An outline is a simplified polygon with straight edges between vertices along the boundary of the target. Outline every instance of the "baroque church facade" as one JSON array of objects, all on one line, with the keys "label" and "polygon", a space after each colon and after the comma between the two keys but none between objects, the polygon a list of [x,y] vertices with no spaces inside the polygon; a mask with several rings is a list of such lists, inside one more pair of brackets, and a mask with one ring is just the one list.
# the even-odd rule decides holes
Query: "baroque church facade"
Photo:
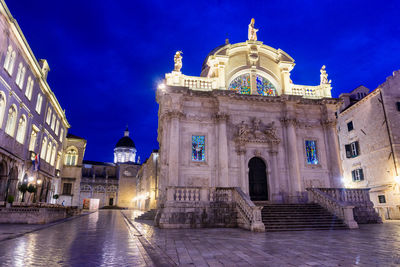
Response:
[{"label": "baroque church facade", "polygon": [[[238,188],[254,202],[277,203],[303,203],[308,201],[306,188],[313,187],[327,188],[332,187],[342,187],[340,162],[335,113],[340,105],[340,100],[331,97],[331,85],[324,66],[320,69],[320,85],[298,85],[291,81],[290,74],[295,65],[294,59],[285,52],[268,46],[257,40],[253,20],[249,27],[249,39],[245,42],[232,44],[228,42],[212,50],[204,61],[199,78],[181,73],[182,63],[181,51],[175,54],[175,70],[166,74],[164,83],[158,86],[156,99],[159,105],[159,116],[158,139],[160,146],[160,210],[157,220],[161,227],[184,227],[199,219],[210,206],[216,190],[226,188]],[[190,222],[178,218],[183,218],[187,212],[193,212],[194,219]],[[188,204],[192,198],[192,204]]]}]

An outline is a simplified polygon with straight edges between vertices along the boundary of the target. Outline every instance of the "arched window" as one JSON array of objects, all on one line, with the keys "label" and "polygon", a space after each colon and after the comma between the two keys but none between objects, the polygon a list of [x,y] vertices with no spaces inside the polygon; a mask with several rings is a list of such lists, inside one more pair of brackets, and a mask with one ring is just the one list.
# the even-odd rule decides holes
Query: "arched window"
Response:
[{"label": "arched window", "polygon": [[46,118],[46,122],[49,126],[50,125],[51,119],[52,111],[50,107],[48,107]]},{"label": "arched window", "polygon": [[25,95],[30,101],[31,99],[33,88],[34,81],[33,80],[31,77],[32,76],[29,76],[27,82],[26,90]]},{"label": "arched window", "polygon": [[15,61],[16,56],[16,52],[13,50],[11,45],[10,45],[7,50],[7,53],[5,59],[4,65],[4,69],[11,75],[12,75]]},{"label": "arched window", "polygon": [[55,162],[56,150],[56,145],[53,145],[51,156],[50,162],[51,166],[54,166]]},{"label": "arched window", "polygon": [[8,72],[10,63],[12,52],[13,52],[12,47],[11,45],[10,45],[7,50],[7,51],[3,67],[4,67]]},{"label": "arched window", "polygon": [[256,87],[257,88],[253,88],[253,93],[256,89],[259,95],[269,96],[273,96],[277,95],[277,91],[276,88],[269,80],[262,76],[257,74],[252,77],[249,73],[247,73],[239,76],[234,79],[233,79],[228,88],[228,89],[236,92],[240,94],[247,94],[247,95],[251,94],[252,80],[255,79],[254,83]]},{"label": "arched window", "polygon": [[8,115],[7,123],[6,125],[5,132],[11,136],[14,136],[15,127],[17,118],[17,111],[15,105],[12,105],[9,110]]},{"label": "arched window", "polygon": [[78,165],[77,164],[78,156],[78,152],[76,148],[69,148],[67,151],[65,158],[65,165],[72,166]]},{"label": "arched window", "polygon": [[16,139],[19,143],[24,144],[25,135],[27,123],[26,116],[24,115],[22,115],[19,120],[17,131],[17,134]]},{"label": "arched window", "polygon": [[17,85],[21,88],[20,83],[21,77],[22,79],[23,64],[21,63],[19,63],[16,77],[16,81],[15,79]]},{"label": "arched window", "polygon": [[62,142],[63,141],[64,129],[62,129],[60,130],[60,134],[59,141]]},{"label": "arched window", "polygon": [[94,191],[97,192],[105,192],[105,188],[103,186],[99,185],[98,185],[94,187]]},{"label": "arched window", "polygon": [[45,162],[46,160],[49,164],[50,163],[51,155],[52,143],[53,142],[49,141],[47,147],[46,155]]},{"label": "arched window", "polygon": [[59,124],[60,124],[59,120],[57,120],[56,124],[55,133],[57,137],[59,133]]},{"label": "arched window", "polygon": [[29,147],[29,151],[35,151],[36,141],[37,136],[37,132],[34,130],[32,130],[30,140]]},{"label": "arched window", "polygon": [[42,102],[42,98],[43,98],[40,93],[39,93],[37,97],[37,101],[35,111],[36,109],[36,111],[39,115],[41,112]]},{"label": "arched window", "polygon": [[44,137],[42,143],[41,151],[40,156],[43,160],[44,159],[46,155],[47,141],[47,137]]},{"label": "arched window", "polygon": [[276,89],[275,87],[270,81],[263,77],[259,75],[256,75],[256,81],[257,91],[259,95],[270,96],[276,96]]},{"label": "arched window", "polygon": [[6,100],[4,92],[0,91],[0,128],[1,128],[3,124],[3,120],[5,112],[6,104]]},{"label": "arched window", "polygon": [[234,79],[230,84],[228,89],[236,92],[242,94],[248,94],[248,96],[251,92],[251,83],[250,74],[243,74]]},{"label": "arched window", "polygon": [[25,77],[26,69],[24,66],[21,71],[20,80],[19,78],[18,85],[21,90],[23,87]]},{"label": "arched window", "polygon": [[16,53],[14,50],[11,55],[10,62],[8,67],[8,71],[10,75],[12,75],[14,67],[16,57]]},{"label": "arched window", "polygon": [[51,125],[51,128],[54,132],[55,126],[56,115],[54,114],[53,113]]},{"label": "arched window", "polygon": [[85,191],[88,192],[92,191],[92,189],[90,185],[85,185],[81,186],[81,191]]},{"label": "arched window", "polygon": [[61,160],[61,154],[63,153],[59,152],[58,153],[57,158],[56,169],[59,170],[60,170]]}]

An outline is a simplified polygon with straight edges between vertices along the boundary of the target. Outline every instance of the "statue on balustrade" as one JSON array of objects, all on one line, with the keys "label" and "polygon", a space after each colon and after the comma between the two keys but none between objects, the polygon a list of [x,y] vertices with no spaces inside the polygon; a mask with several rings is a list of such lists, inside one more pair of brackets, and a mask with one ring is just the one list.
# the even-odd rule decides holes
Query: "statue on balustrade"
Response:
[{"label": "statue on balustrade", "polygon": [[257,33],[259,29],[255,29],[254,25],[255,23],[255,22],[254,18],[252,18],[250,23],[248,27],[248,39],[251,41],[257,41]]},{"label": "statue on balustrade", "polygon": [[174,57],[174,71],[179,72],[181,71],[182,65],[182,51],[177,51]]},{"label": "statue on balustrade", "polygon": [[326,84],[330,84],[331,82],[331,80],[328,81],[328,75],[325,69],[327,68],[325,67],[327,66],[323,65],[320,71],[321,75],[320,73],[320,83],[321,85]]}]

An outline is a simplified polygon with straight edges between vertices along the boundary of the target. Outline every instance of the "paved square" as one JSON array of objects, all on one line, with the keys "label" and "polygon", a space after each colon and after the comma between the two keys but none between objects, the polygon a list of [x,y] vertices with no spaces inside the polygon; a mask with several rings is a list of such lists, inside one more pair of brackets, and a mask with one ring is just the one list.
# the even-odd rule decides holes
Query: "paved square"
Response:
[{"label": "paved square", "polygon": [[[400,221],[393,221],[378,225],[361,225],[360,230],[350,230],[256,233],[240,229],[162,229],[154,228],[149,221],[133,221],[139,213],[134,211],[108,211],[101,211],[57,224],[7,240],[0,241],[0,266],[173,266],[177,265],[182,266],[400,266]],[[0,225],[0,230],[18,232],[26,229],[20,226],[13,227]]]}]

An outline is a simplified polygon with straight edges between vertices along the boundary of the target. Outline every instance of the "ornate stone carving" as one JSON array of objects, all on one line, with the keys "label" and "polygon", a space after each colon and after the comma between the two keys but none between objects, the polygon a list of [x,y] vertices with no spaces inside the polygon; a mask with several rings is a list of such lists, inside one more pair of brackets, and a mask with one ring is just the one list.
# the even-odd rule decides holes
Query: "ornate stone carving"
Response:
[{"label": "ornate stone carving", "polygon": [[229,115],[225,113],[217,113],[216,115],[215,113],[215,118],[217,122],[223,121],[227,121],[229,119]]},{"label": "ornate stone carving", "polygon": [[335,127],[337,122],[335,121],[337,120],[332,119],[329,119],[321,121],[321,125],[324,127],[328,128],[331,127]]},{"label": "ornate stone carving", "polygon": [[298,122],[296,118],[283,117],[285,118],[281,118],[280,120],[284,126],[287,126],[291,125],[296,126],[298,125]]},{"label": "ornate stone carving", "polygon": [[240,145],[243,145],[247,143],[265,143],[276,144],[280,143],[280,139],[277,136],[276,132],[276,128],[274,125],[274,121],[264,126],[259,118],[253,118],[251,126],[247,125],[243,120],[237,127],[236,143]]},{"label": "ornate stone carving", "polygon": [[255,29],[254,25],[255,23],[254,17],[253,19],[252,17],[250,24],[248,26],[248,39],[251,41],[257,41],[257,33],[259,29]]},{"label": "ornate stone carving", "polygon": [[166,119],[178,118],[179,119],[185,117],[185,116],[181,111],[175,110],[171,110],[173,111],[168,111],[161,115],[160,118],[161,120]]},{"label": "ornate stone carving", "polygon": [[182,51],[177,51],[174,57],[174,71],[179,72],[181,71],[182,65]]}]

